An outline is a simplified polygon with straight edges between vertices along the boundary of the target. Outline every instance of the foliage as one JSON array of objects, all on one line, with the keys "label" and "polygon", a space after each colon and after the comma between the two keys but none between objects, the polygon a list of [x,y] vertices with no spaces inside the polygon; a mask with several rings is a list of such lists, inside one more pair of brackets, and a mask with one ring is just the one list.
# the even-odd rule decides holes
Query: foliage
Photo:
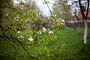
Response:
[{"label": "foliage", "polygon": [[[26,57],[28,53],[29,56],[33,58],[33,57],[36,58],[42,56],[40,55],[51,56],[54,54],[56,54],[57,55],[59,51],[60,53],[61,49],[60,50],[59,48],[57,53],[53,53],[48,50],[47,45],[49,42],[49,41],[53,40],[57,40],[57,35],[56,37],[55,33],[51,33],[49,34],[48,32],[44,33],[44,32],[41,34],[36,33],[40,31],[41,33],[42,31],[43,24],[44,26],[44,24],[46,25],[50,25],[48,24],[52,25],[52,23],[54,27],[54,24],[56,28],[57,26],[56,31],[59,32],[59,30],[58,30],[61,26],[60,22],[61,23],[65,24],[64,22],[59,20],[58,21],[54,21],[56,20],[55,16],[51,16],[50,19],[51,24],[46,22],[45,20],[41,20],[41,22],[39,21],[40,19],[39,20],[40,16],[39,13],[35,10],[31,9],[28,11],[23,11],[22,9],[13,7],[13,5],[9,5],[9,3],[6,5],[8,6],[4,5],[0,8],[2,8],[1,11],[2,16],[0,18],[0,39],[5,40],[6,40],[10,43],[6,46],[13,46],[13,48],[11,49],[7,49],[10,50],[11,53],[17,55],[18,52],[15,52],[19,49],[20,49],[24,48],[22,49],[27,52],[27,54],[22,53],[24,54],[20,54],[25,56],[23,57]],[[24,5],[24,3],[19,3],[22,5]],[[56,18],[59,19],[61,18]],[[7,1],[9,2],[11,1]],[[6,1],[5,3],[7,3]],[[41,25],[42,27],[40,27]],[[43,23],[44,22],[46,23]],[[23,32],[25,33],[22,33]]]},{"label": "foliage", "polygon": [[[63,18],[65,20],[73,20],[74,17],[73,17],[71,13],[70,8],[66,3],[62,3],[61,6],[62,11],[63,9],[63,14],[61,18]],[[69,15],[69,19],[68,17]]]},{"label": "foliage", "polygon": [[[65,25],[65,21],[62,19],[58,17],[56,17],[55,15],[51,16],[49,19],[50,21],[49,21],[49,26],[48,27],[53,29],[54,28],[54,29],[58,29],[58,28],[61,29],[61,28],[64,28]],[[50,25],[50,23],[52,24]],[[50,26],[50,27],[49,26]]]},{"label": "foliage", "polygon": [[66,1],[59,0],[55,0],[57,1],[55,2],[53,10],[54,10],[53,13],[53,14],[57,14],[55,15],[57,16],[65,20],[65,21],[69,20],[73,20],[74,18],[72,15],[71,10],[70,12],[70,7],[68,6]]},{"label": "foliage", "polygon": [[[88,39],[87,37],[88,41],[87,45],[84,45],[82,40],[79,40],[82,38],[84,29],[83,28],[79,30],[82,32],[81,35],[77,35],[79,34],[73,29],[64,29],[59,32],[55,33],[57,36],[57,40],[50,40],[49,43],[48,43],[46,48],[48,49],[49,53],[46,52],[48,51],[46,51],[41,54],[40,53],[39,51],[41,51],[42,53],[43,48],[41,48],[42,50],[41,50],[37,47],[33,47],[35,48],[31,47],[34,49],[34,48],[38,50],[37,54],[38,52],[38,54],[34,55],[37,56],[38,55],[38,58],[32,59],[35,60],[44,60],[48,59],[49,60],[54,60],[52,59],[57,60],[77,60],[75,59],[80,60],[89,60],[90,58],[89,59],[90,51],[90,40],[89,42],[90,37],[89,36],[90,32],[90,28],[89,27]],[[8,46],[7,43],[9,43],[9,42],[2,39],[1,41],[0,39],[0,45],[1,43],[0,48],[3,48],[1,49],[0,50],[0,60],[2,56],[3,58],[1,59],[6,60],[4,59],[11,60],[9,59],[14,60],[14,59],[17,60],[19,59],[20,60],[31,60],[29,59],[33,60],[29,57],[28,57],[26,53],[25,54],[25,50],[24,52],[22,48],[23,47],[17,46],[16,54],[12,49],[14,48],[9,44]],[[36,54],[35,50],[33,53],[33,49],[32,51],[32,54],[33,56],[35,51]],[[13,51],[12,55],[9,55],[12,53],[10,52]],[[31,49],[28,49],[28,51],[31,51]],[[25,33],[23,30],[22,33]],[[11,50],[11,51],[8,51],[8,49]],[[10,57],[14,56],[13,57],[13,58]]]}]

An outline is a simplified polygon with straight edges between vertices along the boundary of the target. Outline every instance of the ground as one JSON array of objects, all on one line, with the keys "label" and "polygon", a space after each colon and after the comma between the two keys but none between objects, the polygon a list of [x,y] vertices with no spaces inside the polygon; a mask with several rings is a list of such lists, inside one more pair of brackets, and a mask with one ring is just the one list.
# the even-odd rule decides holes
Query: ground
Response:
[{"label": "ground", "polygon": [[[88,30],[87,44],[85,45],[84,45],[82,40],[83,34],[84,29],[82,27],[80,31],[81,33],[82,34],[78,34],[76,30],[71,28],[67,28],[69,29],[64,29],[60,30],[60,33],[56,33],[56,35],[59,37],[57,38],[59,39],[50,41],[48,45],[47,45],[49,50],[54,50],[55,54],[57,55],[48,57],[46,56],[42,56],[39,60],[90,60],[90,27]],[[15,57],[15,53],[13,58],[10,53],[9,51],[8,53],[8,48],[10,50],[6,43],[8,43],[3,40],[0,40],[0,60],[14,60],[14,58],[17,60],[36,60],[38,59],[31,59],[28,57],[24,57],[20,54],[25,52],[20,50],[21,51],[19,51],[17,59]],[[60,53],[56,53],[58,51],[56,50],[55,49],[55,48],[59,49],[63,46],[64,46],[62,51]]]}]

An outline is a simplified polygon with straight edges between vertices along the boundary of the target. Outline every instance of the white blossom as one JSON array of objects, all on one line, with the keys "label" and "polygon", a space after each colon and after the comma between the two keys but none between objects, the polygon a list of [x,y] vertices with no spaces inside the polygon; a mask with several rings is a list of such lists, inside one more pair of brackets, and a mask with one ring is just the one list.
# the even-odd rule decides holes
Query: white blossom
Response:
[{"label": "white blossom", "polygon": [[21,38],[25,38],[22,36],[21,34]]},{"label": "white blossom", "polygon": [[55,14],[55,16],[56,16],[56,15]]},{"label": "white blossom", "polygon": [[43,32],[46,32],[46,28],[44,27],[42,28]]},{"label": "white blossom", "polygon": [[5,15],[8,16],[8,14]]},{"label": "white blossom", "polygon": [[42,34],[42,32],[38,33],[41,34]]},{"label": "white blossom", "polygon": [[22,35],[20,36],[17,37],[19,38],[24,38]]},{"label": "white blossom", "polygon": [[19,33],[21,33],[21,31],[16,32]]},{"label": "white blossom", "polygon": [[62,22],[61,25],[64,25]]},{"label": "white blossom", "polygon": [[32,36],[27,40],[32,41],[33,40]]},{"label": "white blossom", "polygon": [[49,34],[53,33],[53,31],[49,31]]},{"label": "white blossom", "polygon": [[64,22],[65,22],[65,20],[61,20]]},{"label": "white blossom", "polygon": [[57,15],[52,15],[55,17]]}]

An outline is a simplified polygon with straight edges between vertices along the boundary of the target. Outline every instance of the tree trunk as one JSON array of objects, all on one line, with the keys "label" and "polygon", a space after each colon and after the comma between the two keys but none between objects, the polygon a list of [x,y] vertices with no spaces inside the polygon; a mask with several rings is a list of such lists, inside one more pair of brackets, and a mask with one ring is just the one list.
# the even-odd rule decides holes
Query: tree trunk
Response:
[{"label": "tree trunk", "polygon": [[87,42],[87,33],[88,31],[87,20],[84,19],[84,23],[85,29],[83,38],[84,42],[85,45]]},{"label": "tree trunk", "polygon": [[80,24],[78,19],[78,26],[77,29],[79,35],[80,33]]}]

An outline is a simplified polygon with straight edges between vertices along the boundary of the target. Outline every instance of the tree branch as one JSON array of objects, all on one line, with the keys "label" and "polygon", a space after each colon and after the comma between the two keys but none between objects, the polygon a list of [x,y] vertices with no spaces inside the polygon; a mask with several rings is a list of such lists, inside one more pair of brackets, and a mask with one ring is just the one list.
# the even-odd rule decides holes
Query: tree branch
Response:
[{"label": "tree branch", "polygon": [[46,0],[44,0],[47,5],[48,8],[51,14],[51,17],[53,15],[51,10],[50,9],[48,4]]},{"label": "tree branch", "polygon": [[[31,56],[22,43],[22,42],[16,38],[13,37],[9,37],[9,36],[0,36],[1,38],[7,38],[9,41],[16,42],[17,41],[31,58],[33,58],[33,56]],[[11,39],[14,39],[14,40],[11,40]],[[16,40],[14,41],[14,40]]]},{"label": "tree branch", "polygon": [[89,0],[86,1],[88,2],[87,13],[85,19],[87,19],[88,15],[89,4]]}]

